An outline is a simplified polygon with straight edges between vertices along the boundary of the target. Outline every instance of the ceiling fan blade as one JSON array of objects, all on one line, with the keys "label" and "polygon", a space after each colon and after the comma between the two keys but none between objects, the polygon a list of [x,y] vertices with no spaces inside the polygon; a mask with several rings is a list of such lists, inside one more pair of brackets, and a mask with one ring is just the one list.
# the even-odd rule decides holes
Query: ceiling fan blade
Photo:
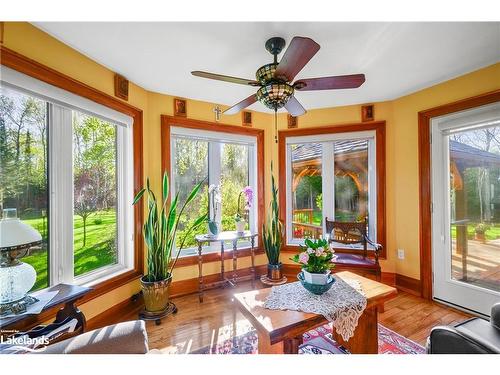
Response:
[{"label": "ceiling fan blade", "polygon": [[290,98],[285,105],[286,110],[293,116],[296,117],[302,115],[306,113],[306,111],[300,103],[295,97],[296,96],[291,96]]},{"label": "ceiling fan blade", "polygon": [[251,105],[257,101],[257,97],[254,93],[253,95],[245,99],[231,107],[225,110],[223,113],[229,115],[235,114],[239,112],[241,110]]},{"label": "ceiling fan blade", "polygon": [[301,91],[325,90],[334,89],[341,89],[358,88],[365,82],[365,78],[364,74],[356,74],[352,75],[347,75],[326,77],[306,79],[302,79],[295,82],[294,85],[295,89]]},{"label": "ceiling fan blade", "polygon": [[292,40],[284,54],[274,74],[274,78],[284,79],[290,83],[293,79],[319,50],[320,46],[313,40],[309,38],[296,36]]},{"label": "ceiling fan blade", "polygon": [[242,78],[235,77],[200,71],[192,71],[191,74],[195,76],[222,81],[233,83],[246,85],[253,86],[260,86],[259,82]]}]

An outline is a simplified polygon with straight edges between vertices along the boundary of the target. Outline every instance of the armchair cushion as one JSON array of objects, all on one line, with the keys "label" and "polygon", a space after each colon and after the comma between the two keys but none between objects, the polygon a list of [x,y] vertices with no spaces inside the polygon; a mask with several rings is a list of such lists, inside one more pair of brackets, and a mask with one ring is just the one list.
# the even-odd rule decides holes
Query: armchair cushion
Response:
[{"label": "armchair cushion", "polygon": [[78,336],[50,345],[43,351],[39,354],[144,354],[148,352],[148,338],[144,321],[135,320],[116,324],[84,333]]},{"label": "armchair cushion", "polygon": [[337,258],[334,263],[336,264],[343,265],[341,264],[349,265],[353,265],[371,267],[375,267],[376,263],[374,259],[366,258],[365,258],[361,255],[346,253],[336,253]]}]

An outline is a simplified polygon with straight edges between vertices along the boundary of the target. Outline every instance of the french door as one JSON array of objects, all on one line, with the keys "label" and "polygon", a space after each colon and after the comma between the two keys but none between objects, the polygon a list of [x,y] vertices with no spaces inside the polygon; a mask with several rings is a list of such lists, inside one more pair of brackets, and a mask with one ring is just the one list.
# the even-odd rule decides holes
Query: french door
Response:
[{"label": "french door", "polygon": [[488,316],[492,305],[500,300],[500,103],[492,104],[435,118],[431,121],[432,157],[432,200],[433,298]]}]

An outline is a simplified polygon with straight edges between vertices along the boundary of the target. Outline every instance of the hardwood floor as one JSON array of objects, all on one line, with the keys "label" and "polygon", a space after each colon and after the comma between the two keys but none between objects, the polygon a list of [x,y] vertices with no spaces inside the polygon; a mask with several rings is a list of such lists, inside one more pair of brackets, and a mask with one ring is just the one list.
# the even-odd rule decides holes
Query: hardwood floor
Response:
[{"label": "hardwood floor", "polygon": [[[235,288],[216,289],[205,292],[204,303],[199,303],[197,294],[180,297],[173,300],[179,309],[177,314],[163,319],[161,325],[157,326],[154,322],[147,322],[147,327],[150,348],[158,349],[166,353],[188,353],[193,351],[247,332],[253,329],[251,325],[237,309],[232,302],[232,294],[238,292],[252,290],[250,282],[245,282]],[[385,303],[385,311],[379,315],[379,321],[388,328],[414,341],[424,345],[431,328],[437,325],[446,324],[451,324],[467,319],[470,315],[437,303],[428,301],[405,292],[399,292],[398,297]],[[130,320],[137,319],[137,310],[125,314],[121,314],[117,320],[101,322],[100,326]],[[256,281],[256,287],[263,287],[261,283]]]}]

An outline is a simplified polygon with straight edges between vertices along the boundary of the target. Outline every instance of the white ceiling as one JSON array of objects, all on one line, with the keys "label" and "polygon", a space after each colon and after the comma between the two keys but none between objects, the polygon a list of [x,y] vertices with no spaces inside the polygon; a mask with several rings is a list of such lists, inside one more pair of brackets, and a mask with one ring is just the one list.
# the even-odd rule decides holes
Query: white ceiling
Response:
[{"label": "white ceiling", "polygon": [[[264,48],[265,41],[271,36],[282,36],[289,43],[293,36],[309,36],[321,45],[320,50],[296,78],[304,78],[361,73],[366,74],[366,82],[358,89],[295,93],[298,100],[308,109],[390,100],[500,61],[500,23],[324,23],[306,22],[296,23],[272,22],[260,23],[256,22],[234,23],[223,22],[205,23],[153,23],[116,22],[94,23],[64,22],[40,22],[35,25],[65,43],[144,88],[151,91],[229,105],[235,104],[253,93],[254,88],[190,76],[193,69],[253,79],[257,68],[271,61],[272,57]],[[256,102],[250,109],[264,111],[264,106]]]}]

